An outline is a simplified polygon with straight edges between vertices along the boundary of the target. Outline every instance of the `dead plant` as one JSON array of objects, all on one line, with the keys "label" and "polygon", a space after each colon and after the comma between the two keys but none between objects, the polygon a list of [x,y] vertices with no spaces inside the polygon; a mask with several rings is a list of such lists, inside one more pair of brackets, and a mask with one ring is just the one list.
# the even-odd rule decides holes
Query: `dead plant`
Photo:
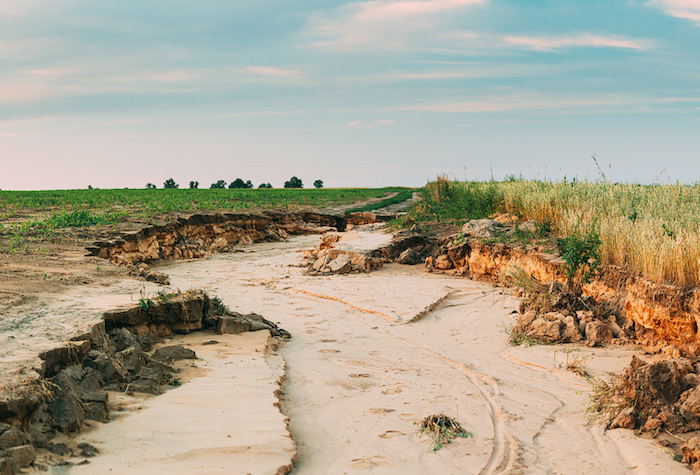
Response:
[{"label": "dead plant", "polygon": [[636,402],[620,396],[615,389],[615,382],[609,383],[600,378],[593,377],[588,379],[591,389],[591,393],[588,399],[587,405],[585,412],[589,417],[589,423],[593,424],[596,420],[600,420],[606,429],[608,428],[617,415],[619,415],[623,410],[636,406]]},{"label": "dead plant", "polygon": [[443,414],[427,416],[420,424],[420,433],[427,434],[433,439],[433,443],[431,449],[434,453],[445,445],[451,443],[456,437],[468,438],[473,437],[472,433],[466,430],[455,420]]},{"label": "dead plant", "polygon": [[522,295],[521,300],[525,308],[531,309],[537,313],[546,313],[553,310],[555,301],[555,297],[550,291],[547,285],[541,283],[526,273],[520,266],[511,265],[507,272],[514,286]]}]

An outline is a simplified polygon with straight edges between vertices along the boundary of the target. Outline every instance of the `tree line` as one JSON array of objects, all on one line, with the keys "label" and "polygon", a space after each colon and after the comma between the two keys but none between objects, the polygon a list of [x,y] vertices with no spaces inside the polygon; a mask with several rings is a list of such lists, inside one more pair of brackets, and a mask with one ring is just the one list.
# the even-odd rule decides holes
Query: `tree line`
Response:
[{"label": "tree line", "polygon": [[[228,184],[228,189],[250,189],[254,187],[250,180],[245,181],[240,178],[237,178]],[[303,188],[303,184],[302,180],[294,176],[289,181],[284,182],[284,188]],[[177,189],[180,187],[173,178],[169,178],[164,182],[163,187],[165,189]],[[209,188],[212,189],[226,189],[226,180],[219,180],[216,182],[211,184]],[[199,181],[190,181],[189,185],[189,189],[199,189]],[[258,187],[258,189],[273,189],[272,185],[269,183],[261,183]],[[321,179],[314,181],[314,188],[323,188],[323,182]],[[150,182],[146,186],[147,189],[155,189],[158,187]]]}]

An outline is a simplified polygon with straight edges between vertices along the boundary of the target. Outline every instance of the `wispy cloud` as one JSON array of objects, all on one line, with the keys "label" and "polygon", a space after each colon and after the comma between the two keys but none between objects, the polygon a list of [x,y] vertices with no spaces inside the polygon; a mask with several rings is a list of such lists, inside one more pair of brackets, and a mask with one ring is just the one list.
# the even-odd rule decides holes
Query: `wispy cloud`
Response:
[{"label": "wispy cloud", "polygon": [[344,128],[372,128],[385,127],[393,125],[395,121],[387,119],[376,119],[369,122],[363,122],[359,120],[352,121],[345,124]]},{"label": "wispy cloud", "polygon": [[317,43],[318,47],[348,50],[358,49],[366,47],[379,48],[398,48],[407,46],[418,32],[431,32],[436,34],[440,32],[435,16],[472,5],[483,3],[487,0],[417,0],[407,1],[373,0],[371,1],[347,4],[327,16],[316,16],[310,23],[311,30],[314,35],[327,38]]},{"label": "wispy cloud", "polygon": [[658,6],[668,15],[679,18],[690,20],[700,25],[700,1],[696,0],[653,0],[649,1],[650,5]]},{"label": "wispy cloud", "polygon": [[653,41],[646,39],[631,39],[616,35],[611,35],[575,34],[577,35],[559,36],[527,37],[507,37],[502,41],[516,46],[538,51],[555,51],[563,48],[572,47],[598,47],[617,48],[637,50],[646,50],[653,47]]},{"label": "wispy cloud", "polygon": [[248,72],[259,75],[273,76],[280,77],[299,76],[300,72],[296,70],[286,69],[281,69],[273,67],[255,66],[247,66],[246,69]]}]

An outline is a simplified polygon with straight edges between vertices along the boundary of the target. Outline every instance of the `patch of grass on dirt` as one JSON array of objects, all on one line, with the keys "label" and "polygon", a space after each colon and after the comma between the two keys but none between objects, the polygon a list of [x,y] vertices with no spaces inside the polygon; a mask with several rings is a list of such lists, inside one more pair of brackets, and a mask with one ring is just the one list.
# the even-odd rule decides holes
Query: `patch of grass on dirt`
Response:
[{"label": "patch of grass on dirt", "polygon": [[347,214],[355,212],[366,212],[375,210],[408,200],[412,197],[414,190],[412,189],[401,188],[397,188],[396,191],[397,192],[396,196],[374,203],[370,204],[360,207],[349,210],[345,213]]},{"label": "patch of grass on dirt", "polygon": [[525,333],[515,331],[514,328],[508,332],[509,337],[508,341],[510,345],[515,346],[525,345],[527,347],[537,345],[543,345],[548,344],[537,339]]},{"label": "patch of grass on dirt", "polygon": [[431,449],[434,452],[446,445],[451,443],[456,437],[468,438],[473,437],[472,433],[466,430],[455,420],[443,414],[427,416],[420,424],[419,429],[420,433],[429,435],[433,439],[433,443]]}]

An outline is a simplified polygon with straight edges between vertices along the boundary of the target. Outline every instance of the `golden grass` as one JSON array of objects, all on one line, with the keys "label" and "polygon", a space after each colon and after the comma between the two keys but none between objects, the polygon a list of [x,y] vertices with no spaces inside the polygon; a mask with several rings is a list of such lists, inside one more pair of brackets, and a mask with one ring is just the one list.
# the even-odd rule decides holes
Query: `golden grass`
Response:
[{"label": "golden grass", "polygon": [[[469,219],[482,216],[469,215],[468,209],[486,210],[509,212],[529,220],[533,219],[544,227],[548,226],[557,236],[568,236],[577,233],[597,232],[601,241],[601,263],[621,266],[655,282],[675,284],[681,286],[699,286],[700,279],[700,184],[690,185],[681,184],[649,185],[578,182],[550,182],[519,180],[500,182],[449,182],[442,176],[437,181],[427,184],[425,194],[426,202],[434,209],[447,209],[445,202],[449,199],[455,203],[464,203],[461,216],[455,216],[453,207],[451,218]],[[485,207],[473,205],[474,201],[484,203]]]}]

